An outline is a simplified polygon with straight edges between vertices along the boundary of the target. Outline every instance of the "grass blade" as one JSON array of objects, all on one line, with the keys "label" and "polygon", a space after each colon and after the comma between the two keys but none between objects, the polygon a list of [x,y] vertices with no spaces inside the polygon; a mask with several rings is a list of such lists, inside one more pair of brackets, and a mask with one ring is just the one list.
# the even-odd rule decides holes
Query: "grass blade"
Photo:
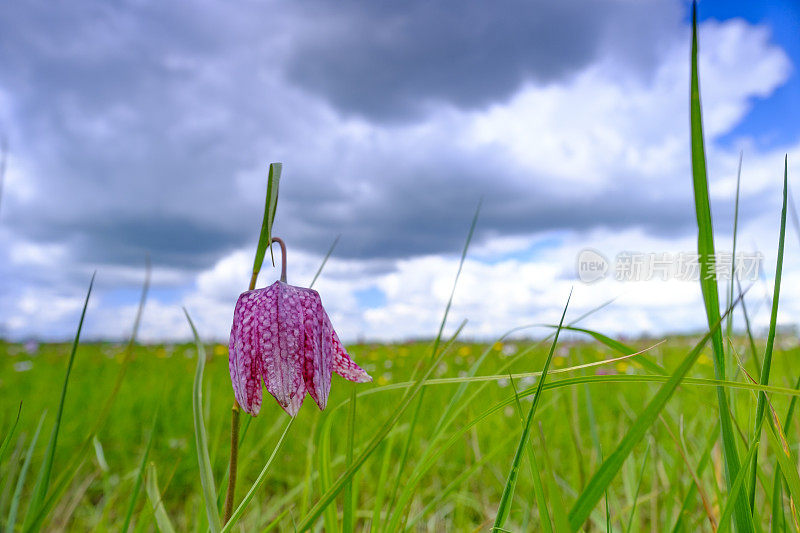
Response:
[{"label": "grass blade", "polygon": [[13,495],[6,524],[6,531],[13,532],[16,525],[16,520],[23,489],[31,462],[34,449],[42,427],[46,413],[42,413],[38,424],[27,451],[25,457],[17,482]]},{"label": "grass blade", "polygon": [[370,525],[370,531],[376,530],[380,524],[385,493],[385,486],[391,462],[394,440],[394,435],[391,433],[384,443],[384,451],[381,463],[381,467],[378,480],[378,484],[373,509],[372,519]]},{"label": "grass blade", "polygon": [[6,435],[3,440],[2,445],[0,445],[0,464],[2,464],[2,461],[9,446],[13,435],[15,431],[19,421],[21,413],[22,402],[20,402],[17,413],[16,418],[14,422]]},{"label": "grass blade", "polygon": [[[377,448],[379,444],[383,441],[397,422],[402,416],[425,385],[426,381],[433,373],[444,354],[446,350],[442,350],[439,356],[427,370],[414,384],[408,391],[394,411],[374,435],[359,456],[354,459],[351,465],[321,497],[297,527],[299,532],[310,530],[317,519],[343,488],[344,486],[361,467]],[[466,322],[462,322],[452,337],[451,342],[459,335]]]},{"label": "grass blade", "polygon": [[[713,333],[711,341],[713,346],[715,375],[719,379],[725,379],[725,358],[722,331],[718,329],[710,329],[720,320],[719,301],[716,272],[714,264],[715,252],[712,219],[710,206],[699,85],[698,62],[697,15],[697,4],[695,0],[692,5],[691,83],[690,97],[691,153],[695,206],[698,228],[698,249],[700,268],[701,286],[709,328]],[[729,490],[740,468],[739,458],[725,390],[719,387],[717,391],[727,480]],[[739,533],[753,531],[754,527],[744,491],[741,492],[735,511],[735,523]]]},{"label": "grass blade", "polygon": [[143,480],[148,458],[152,445],[155,433],[158,414],[156,413],[153,418],[153,422],[150,433],[134,485],[130,500],[121,531],[123,533],[127,533],[136,504]]},{"label": "grass blade", "polygon": [[[636,350],[618,341],[600,333],[589,329],[576,327],[567,325],[562,327],[562,329],[570,331],[588,334],[596,340],[623,355],[633,355],[630,360],[637,363],[648,371],[663,375],[667,375],[668,371],[664,368],[650,360],[638,350]],[[558,328],[552,324],[551,328]]]},{"label": "grass blade", "polygon": [[[540,474],[540,470],[533,445],[525,447],[528,453],[528,460],[534,487],[534,497],[536,501],[540,520],[540,527],[546,533],[552,533],[553,529],[548,508],[543,485]],[[519,398],[519,394],[513,379],[509,373],[509,380],[512,386],[514,392],[517,411],[521,425],[524,430],[525,424],[525,419]]]},{"label": "grass blade", "polygon": [[626,533],[630,533],[633,523],[636,511],[638,500],[638,498],[646,466],[650,448],[649,442],[644,455],[644,456],[635,491],[633,499],[632,507],[626,530]]},{"label": "grass blade", "polygon": [[[735,506],[735,502],[746,477],[747,469],[741,468],[735,479],[719,520],[719,525],[718,530],[724,531],[728,531],[728,524]],[[755,441],[745,457],[743,463],[748,464],[757,453],[759,442]]]},{"label": "grass blade", "polygon": [[148,465],[147,470],[146,491],[152,506],[158,529],[162,533],[174,533],[175,530],[163,504],[161,493],[158,487],[157,473],[155,464],[151,462]]},{"label": "grass blade", "polygon": [[228,533],[241,518],[245,509],[255,495],[257,491],[266,479],[266,475],[268,470],[278,453],[292,425],[294,418],[290,418],[288,424],[274,448],[272,453],[253,484],[222,530],[222,533]]},{"label": "grass blade", "polygon": [[[433,360],[436,356],[447,321],[449,313],[470,244],[474,234],[481,208],[482,200],[476,208],[461,255],[453,286],[441,320],[438,332],[433,344],[430,359]],[[414,408],[409,430],[401,452],[399,464],[390,502],[390,508],[397,499],[398,491],[403,479],[403,474],[418,420],[425,392],[423,388],[418,397]],[[398,526],[398,516],[403,513],[403,509],[396,509],[390,522],[396,530]]]},{"label": "grass blade", "polygon": [[[778,531],[777,526],[783,519],[783,508],[781,504],[782,486],[782,477],[780,473],[780,464],[776,462],[773,485],[772,508],[772,529],[773,533]],[[784,434],[788,434],[790,430],[793,413],[795,409],[797,401],[796,396],[791,399],[784,423],[783,428]],[[795,384],[795,389],[800,389],[800,377]]]},{"label": "grass blade", "polygon": [[[279,184],[282,168],[282,163],[271,163],[269,169],[264,215],[255,257],[254,262],[251,285],[253,286],[262,266],[267,247],[272,251],[271,243],[272,239],[272,228],[275,216],[277,205]],[[272,261],[274,266],[274,255]]]},{"label": "grass blade", "polygon": [[[732,240],[732,257],[729,288],[728,293],[727,305],[730,306],[734,298],[734,291],[736,271],[736,257],[738,230],[738,221],[739,213],[740,193],[741,175],[743,156],[743,152],[740,151],[737,174],[736,192],[735,196],[734,217]],[[726,323],[726,337],[730,337],[732,333],[733,314],[729,314]]]},{"label": "grass blade", "polygon": [[553,520],[554,528],[557,533],[564,533],[569,532],[569,524],[565,506],[555,479],[554,469],[550,459],[545,437],[541,422],[539,424],[539,434],[542,447],[543,455],[545,478],[551,503],[551,507],[553,510]]},{"label": "grass blade", "polygon": [[37,479],[32,499],[24,523],[24,529],[28,530],[30,526],[39,516],[42,505],[48,492],[53,464],[66,396],[67,388],[71,372],[74,362],[87,309],[95,278],[95,274],[93,274],[88,288],[75,337],[72,346],[68,362],[67,370],[62,387],[59,405],[50,440],[44,458],[44,463]]},{"label": "grass blade", "polygon": [[[319,484],[321,493],[326,493],[332,484],[331,432],[335,415],[334,410],[324,414],[323,422],[319,426],[319,435],[317,438],[318,465],[319,473]],[[337,511],[333,507],[329,506],[325,509],[324,518],[325,531],[339,531]]]},{"label": "grass blade", "polygon": [[641,413],[612,454],[605,459],[575,503],[569,515],[571,529],[576,532],[588,518],[592,510],[600,499],[611,482],[634,447],[644,436],[672,395],[696,361],[705,345],[718,330],[721,324],[721,318],[710,329],[695,347],[684,359],[678,367],[662,386]]},{"label": "grass blade", "polygon": [[327,252],[322,261],[310,283],[308,288],[313,288],[314,285],[324,268],[328,260],[332,254],[340,239],[341,235],[337,235]]},{"label": "grass blade", "polygon": [[517,480],[519,468],[524,451],[528,444],[532,422],[540,399],[542,390],[557,343],[572,293],[571,290],[561,317],[560,323],[543,368],[541,376],[538,381],[537,390],[527,416],[525,424],[505,485],[498,508],[493,528],[495,530],[502,530],[510,512]]},{"label": "grass blade", "polygon": [[195,341],[198,360],[193,385],[192,399],[195,440],[205,509],[211,531],[215,533],[221,531],[221,521],[216,502],[216,492],[208,448],[208,442],[203,413],[202,391],[203,377],[206,359],[206,353],[197,331],[188,311],[184,309],[185,314],[191,328]]},{"label": "grass blade", "polygon": [[[785,160],[785,167],[783,189],[783,198],[779,242],[772,302],[772,307],[768,335],[761,369],[761,373],[759,382],[763,385],[767,385],[769,381],[776,329],[784,253],[788,190],[788,155]],[[760,432],[765,412],[766,396],[765,392],[759,392],[757,400],[757,405],[754,426]],[[758,457],[756,453],[752,459],[752,465],[749,483],[749,498],[751,510],[754,506]],[[759,440],[760,435],[756,434],[753,439]]]},{"label": "grass blade", "polygon": [[[347,425],[346,454],[346,463],[348,467],[352,464],[353,456],[355,426],[356,410],[356,389],[355,385],[351,385],[350,408],[348,411]],[[343,531],[353,531],[354,525],[355,508],[353,498],[353,481],[352,479],[345,485],[343,496],[344,500],[342,526]]]}]

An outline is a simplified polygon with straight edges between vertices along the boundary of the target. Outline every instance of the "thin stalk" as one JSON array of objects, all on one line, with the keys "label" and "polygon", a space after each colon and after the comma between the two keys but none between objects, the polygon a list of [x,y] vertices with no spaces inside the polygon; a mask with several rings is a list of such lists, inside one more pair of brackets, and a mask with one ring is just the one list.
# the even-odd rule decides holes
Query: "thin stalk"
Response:
[{"label": "thin stalk", "polygon": [[[228,483],[225,502],[223,523],[227,523],[230,519],[234,511],[235,495],[235,490],[237,479],[237,474],[239,443],[239,439],[240,407],[234,398],[231,410],[231,449],[229,465],[229,472]],[[281,249],[281,274],[280,281],[286,283],[287,258],[285,242],[278,237],[272,237],[270,243],[277,243]],[[260,269],[254,269],[250,282],[248,290],[253,291],[255,287]]]}]

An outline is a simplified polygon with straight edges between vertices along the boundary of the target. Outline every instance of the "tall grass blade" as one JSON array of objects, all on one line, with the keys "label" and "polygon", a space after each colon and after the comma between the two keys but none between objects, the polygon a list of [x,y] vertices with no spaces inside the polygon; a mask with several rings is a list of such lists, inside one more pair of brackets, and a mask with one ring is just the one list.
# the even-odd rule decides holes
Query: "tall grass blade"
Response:
[{"label": "tall grass blade", "polygon": [[24,521],[24,529],[28,529],[32,523],[39,515],[50,485],[50,480],[61,422],[63,413],[69,379],[74,362],[87,309],[95,278],[95,274],[93,274],[88,288],[75,337],[71,349],[66,373],[62,387],[59,405],[49,443],[45,453],[43,465],[34,488],[33,496]]},{"label": "tall grass blade", "polygon": [[[778,529],[778,524],[783,522],[784,518],[783,514],[782,497],[782,477],[780,471],[780,464],[776,461],[774,478],[773,483],[772,510],[772,532],[777,533]],[[791,399],[783,427],[784,434],[788,434],[790,430],[794,412],[797,402],[796,396]],[[795,389],[800,389],[800,376],[795,385]]]},{"label": "tall grass blade", "polygon": [[44,420],[46,413],[42,413],[35,431],[27,451],[25,457],[12,498],[6,524],[6,531],[13,532],[16,525],[17,514],[24,486],[30,466],[33,454]]},{"label": "tall grass blade", "polygon": [[[349,467],[352,463],[353,459],[354,439],[356,419],[356,389],[355,385],[351,385],[350,407],[348,411],[346,434],[346,465]],[[345,485],[343,497],[344,500],[342,525],[343,531],[353,531],[354,526],[355,508],[353,497],[353,481],[352,479]]]},{"label": "tall grass blade", "polygon": [[510,512],[518,476],[519,468],[524,451],[528,444],[532,422],[540,399],[542,390],[557,343],[572,293],[571,290],[561,317],[560,323],[543,368],[541,376],[538,381],[536,393],[528,413],[523,430],[505,485],[498,508],[493,528],[495,530],[502,530]]},{"label": "tall grass blade", "polygon": [[47,497],[37,518],[27,529],[37,530],[41,527],[41,523],[53,507],[58,503],[74,477],[77,473],[81,463],[93,440],[105,423],[110,413],[123,382],[134,353],[134,349],[143,312],[149,290],[151,275],[151,262],[147,255],[145,266],[145,277],[140,298],[130,338],[126,346],[122,364],[116,378],[112,391],[107,398],[100,414],[95,421],[93,426],[86,436],[66,467],[62,469],[61,474],[56,478],[55,487]]},{"label": "tall grass blade", "polygon": [[157,472],[155,464],[151,462],[147,467],[146,491],[152,507],[158,529],[162,533],[174,533],[175,530],[163,504],[161,493],[158,486]]},{"label": "tall grass blade", "polygon": [[[552,533],[553,529],[547,504],[544,488],[540,474],[540,470],[533,445],[526,447],[534,490],[534,497],[536,501],[540,520],[540,528],[546,533]],[[512,386],[514,392],[517,411],[519,417],[520,423],[524,431],[525,423],[525,418],[519,398],[519,394],[513,379],[509,373],[509,380]]]},{"label": "tall grass blade", "polygon": [[[712,220],[709,197],[699,84],[698,65],[697,4],[695,0],[692,5],[691,83],[690,96],[691,152],[695,206],[698,228],[698,249],[700,268],[701,285],[709,329],[720,320],[719,301],[715,263],[715,251]],[[717,389],[727,481],[729,490],[738,473],[740,464],[726,393],[722,387]],[[710,329],[713,333],[712,340],[715,374],[718,379],[725,379],[725,358],[722,331],[718,329]],[[754,527],[744,491],[741,492],[735,511],[735,523],[739,533],[753,531]]]},{"label": "tall grass blade", "polygon": [[[688,514],[694,503],[694,499],[699,491],[704,505],[707,509],[710,507],[701,491],[700,482],[700,476],[702,475],[710,460],[712,450],[719,436],[719,423],[717,422],[713,430],[709,433],[706,444],[697,467],[692,474],[694,483],[690,486],[689,490],[684,498],[675,523],[672,529],[672,533],[677,533],[686,529],[685,521],[687,520]],[[712,528],[716,528],[713,515],[709,511],[708,515]],[[678,440],[678,446],[682,446]]]},{"label": "tall grass blade", "polygon": [[[760,383],[764,385],[768,385],[777,324],[777,318],[784,253],[788,190],[788,155],[785,160],[785,167],[783,189],[783,198],[779,242],[772,301],[772,307],[767,341],[761,368]],[[766,395],[763,391],[758,394],[754,427],[760,430],[765,413],[766,401]],[[749,482],[749,495],[751,510],[754,506],[758,457],[756,453],[752,460],[751,476]],[[760,435],[756,434],[753,439],[759,440]]]},{"label": "tall grass blade", "polygon": [[[732,257],[729,288],[728,293],[727,306],[730,306],[734,298],[734,287],[736,272],[736,257],[738,234],[738,221],[739,213],[740,193],[741,175],[743,156],[743,152],[740,151],[737,174],[736,192],[735,196],[734,217],[732,241]],[[726,323],[726,336],[730,337],[732,333],[733,314],[729,314]]]},{"label": "tall grass blade", "polygon": [[[447,321],[455,293],[471,241],[473,237],[479,216],[482,202],[482,199],[476,208],[461,255],[453,286],[441,320],[438,332],[433,344],[430,358],[431,362],[436,356]],[[403,478],[403,474],[414,435],[425,393],[423,388],[417,399],[414,409],[409,430],[401,452],[399,463],[390,501],[390,508],[397,499],[397,494]],[[396,511],[403,513],[402,508]],[[393,518],[392,523],[397,523]]]},{"label": "tall grass blade", "polygon": [[292,425],[294,418],[291,417],[285,429],[275,446],[272,453],[253,484],[222,530],[222,533],[228,533],[241,518],[247,506],[254,497],[256,493],[266,479],[266,475],[270,467],[278,453]]},{"label": "tall grass blade", "polygon": [[[354,459],[352,464],[322,496],[300,523],[297,527],[298,531],[306,531],[311,529],[318,518],[343,488],[344,486],[361,467],[377,448],[379,444],[383,441],[423,388],[427,380],[432,374],[446,351],[442,350],[437,358],[407,392],[397,407],[373,436],[359,455]],[[463,321],[451,338],[451,342],[456,339],[467,322]]]},{"label": "tall grass blade", "polygon": [[375,499],[373,506],[373,512],[370,524],[370,531],[376,530],[381,522],[382,512],[385,495],[385,487],[391,463],[394,440],[394,435],[391,433],[384,443],[384,449],[378,481]]},{"label": "tall grass blade", "polygon": [[204,419],[202,395],[203,377],[206,359],[205,349],[194,324],[187,310],[183,309],[191,328],[197,351],[197,365],[193,384],[192,397],[193,416],[195,439],[204,504],[209,525],[212,533],[218,533],[221,529],[221,521],[219,511],[216,504],[215,486],[208,448],[208,441]]},{"label": "tall grass blade", "polygon": [[[272,237],[272,228],[276,212],[278,197],[279,184],[282,168],[282,163],[271,163],[269,169],[264,215],[255,257],[252,276],[254,280],[260,271],[266,251],[268,246],[272,255],[272,249],[271,245]],[[274,266],[274,256],[272,256],[272,261]]]},{"label": "tall grass blade", "polygon": [[718,330],[721,325],[721,317],[709,330],[699,342],[684,359],[678,367],[662,386],[641,413],[612,454],[607,457],[587,485],[573,506],[569,516],[571,529],[576,532],[586,520],[634,447],[643,437],[656,420],[660,412],[696,361],[705,345]]},{"label": "tall grass blade", "polygon": [[327,252],[322,261],[310,283],[308,288],[313,288],[316,281],[322,272],[328,260],[332,254],[338,243],[340,239],[341,235],[337,235]]},{"label": "tall grass blade", "polygon": [[133,514],[144,477],[146,467],[149,455],[151,449],[155,434],[158,412],[154,416],[152,425],[144,453],[140,465],[131,495],[130,500],[123,524],[121,529],[122,533],[127,533]]},{"label": "tall grass blade", "polygon": [[[319,434],[317,438],[318,443],[317,447],[320,493],[326,493],[332,484],[331,434],[334,418],[336,413],[332,410],[324,415],[323,421],[319,426]],[[339,531],[337,511],[333,506],[328,506],[325,510],[323,519],[326,531]]]},{"label": "tall grass blade", "polygon": [[546,444],[546,440],[541,422],[539,424],[539,434],[542,447],[544,467],[545,479],[550,497],[553,519],[554,530],[558,533],[566,533],[570,531],[567,513],[561,494],[555,479],[555,470],[550,459],[548,450]]},{"label": "tall grass blade", "polygon": [[[589,335],[601,343],[623,355],[628,355],[635,354],[629,360],[637,363],[645,369],[657,374],[668,375],[668,371],[663,367],[652,361],[639,351],[628,346],[623,343],[609,337],[593,330],[566,325],[562,329],[569,331],[584,333]],[[551,328],[558,328],[552,324]]]},{"label": "tall grass blade", "polygon": [[[781,474],[786,482],[790,496],[795,505],[800,501],[800,475],[797,468],[796,461],[793,457],[779,426],[773,418],[769,416],[765,418],[768,420],[766,434],[775,453],[777,461],[781,469]],[[798,518],[794,514],[794,506],[792,506],[793,520],[798,524]]]},{"label": "tall grass blade", "polygon": [[[718,530],[721,531],[727,531],[729,527],[729,522],[740,490],[744,483],[747,471],[747,468],[742,468],[736,476],[727,500],[720,516]],[[757,454],[759,442],[755,441],[745,457],[743,464],[748,464]]]},{"label": "tall grass blade", "polygon": [[631,511],[626,529],[626,533],[631,533],[633,523],[635,516],[639,495],[647,461],[649,454],[650,446],[649,442],[644,455],[644,456],[635,491],[633,499]]},{"label": "tall grass blade", "polygon": [[20,402],[15,420],[11,427],[4,438],[2,443],[0,446],[0,464],[2,464],[3,459],[7,450],[9,446],[13,435],[17,427],[21,414],[22,402]]}]

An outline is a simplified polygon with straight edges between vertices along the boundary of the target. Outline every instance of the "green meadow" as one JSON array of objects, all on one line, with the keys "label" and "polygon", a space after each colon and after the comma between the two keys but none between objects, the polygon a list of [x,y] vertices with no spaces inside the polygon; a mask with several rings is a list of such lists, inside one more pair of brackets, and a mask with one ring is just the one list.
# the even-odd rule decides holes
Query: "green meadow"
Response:
[{"label": "green meadow", "polygon": [[[795,332],[781,331],[777,324],[787,220],[789,166],[775,170],[776,183],[783,183],[783,209],[774,214],[778,247],[768,332],[752,331],[743,298],[749,287],[719,283],[712,260],[715,252],[702,122],[695,22],[692,47],[689,103],[692,173],[685,182],[693,191],[701,274],[698,284],[707,320],[694,335],[670,335],[665,338],[615,339],[583,327],[582,317],[574,317],[565,294],[564,312],[549,324],[513,332],[490,343],[478,344],[465,341],[447,303],[438,332],[431,340],[392,345],[366,344],[348,346],[351,356],[375,378],[371,384],[354,384],[334,376],[327,409],[321,413],[309,397],[294,420],[266,393],[259,417],[242,414],[238,433],[231,430],[232,391],[226,345],[202,342],[202,330],[189,345],[140,345],[135,338],[118,344],[83,342],[80,336],[88,305],[77,319],[74,343],[35,345],[0,343],[0,530],[9,532],[56,531],[345,531],[517,531],[574,532],[696,531],[779,532],[800,530],[797,399],[800,394],[800,349]],[[271,167],[264,220],[255,262],[253,283],[264,258],[275,213],[280,166]],[[236,493],[226,497],[232,444],[239,444]],[[454,280],[454,291],[479,216],[476,212]],[[148,312],[144,296],[140,312]]]},{"label": "green meadow", "polygon": [[[543,367],[549,344],[516,340],[491,345],[454,343],[438,364],[427,387],[404,469],[399,472],[411,416],[401,420],[353,479],[353,518],[355,531],[382,531],[393,512],[409,530],[456,531],[488,530],[495,515],[523,424],[515,401],[514,386],[519,391],[522,410],[530,408],[535,376],[523,376]],[[112,391],[126,353],[124,344],[83,344],[78,351],[69,384],[54,465],[54,477],[69,476],[67,484],[47,519],[45,529],[102,530],[117,531],[121,528],[152,431],[148,461],[155,463],[164,507],[178,530],[206,530],[192,421],[192,379],[198,359],[195,345],[137,346],[105,425],[81,457],[77,457]],[[588,521],[592,530],[637,531],[661,531],[681,520],[687,530],[709,530],[728,502],[721,446],[714,438],[719,417],[713,387],[702,381],[681,385],[641,442],[637,444]],[[242,531],[292,530],[328,486],[347,469],[346,433],[350,392],[357,389],[354,447],[357,453],[395,408],[403,394],[418,362],[430,358],[431,341],[400,345],[353,345],[348,350],[376,378],[373,384],[355,386],[335,376],[328,410],[321,413],[309,397],[287,435],[268,477],[252,501],[240,526]],[[662,383],[639,379],[649,374],[630,359],[563,372],[569,368],[621,356],[605,344],[572,339],[560,345],[553,357],[550,388],[539,405],[532,439],[547,501],[568,510],[606,455],[610,454]],[[6,517],[16,495],[16,480],[42,413],[48,413],[31,460],[30,479],[17,498],[20,517],[24,515],[58,403],[70,346],[46,343],[30,354],[18,343],[0,346],[0,409],[4,431],[12,425],[21,397],[24,401],[20,421],[4,459],[0,484],[0,516]],[[223,479],[227,466],[231,394],[226,345],[208,345],[203,406],[215,479]],[[240,487],[249,487],[272,451],[289,418],[269,396],[260,414],[249,423],[241,443]],[[506,528],[513,531],[539,530],[540,525],[532,474],[524,465]],[[789,376],[800,375],[799,349],[794,337],[779,339],[773,369],[776,387],[792,388]],[[756,505],[766,518],[772,507],[775,452],[766,442],[762,446]],[[730,389],[731,408],[737,413],[737,443],[744,451],[751,433],[753,390]],[[451,378],[466,377],[481,357],[480,375],[518,375],[470,383],[445,431],[435,439],[443,409],[462,385]],[[680,337],[648,350],[649,359],[671,371],[700,338]],[[154,511],[142,489],[135,503],[132,531],[156,531]],[[690,376],[707,380],[713,377],[712,350],[705,348]],[[343,511],[340,497],[316,526],[323,529],[329,520],[340,528]],[[792,397],[778,392],[769,396],[777,412],[785,415]],[[800,424],[795,423],[787,432],[789,442],[800,443]],[[657,340],[643,339],[629,343],[637,351],[655,345]],[[741,353],[748,352],[747,338],[735,338],[732,345]],[[789,493],[782,491],[778,503],[789,512]],[[411,494],[402,510],[396,503],[405,493]],[[755,373],[752,359],[742,363],[751,374]]]}]

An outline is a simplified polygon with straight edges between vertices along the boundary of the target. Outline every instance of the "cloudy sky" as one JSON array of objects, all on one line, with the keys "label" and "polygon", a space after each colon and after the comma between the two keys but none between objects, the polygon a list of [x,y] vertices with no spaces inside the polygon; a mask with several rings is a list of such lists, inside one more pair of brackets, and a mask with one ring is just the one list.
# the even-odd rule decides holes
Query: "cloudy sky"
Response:
[{"label": "cloudy sky", "polygon": [[[0,3],[0,134],[7,140],[8,154],[0,208],[0,334],[13,338],[66,338],[74,331],[90,276],[99,273],[85,328],[88,337],[120,338],[130,333],[147,253],[153,262],[153,286],[142,326],[143,339],[184,339],[190,334],[180,307],[187,306],[206,338],[226,339],[236,297],[247,285],[259,228],[269,161],[285,163],[275,231],[288,242],[289,283],[307,285],[337,234],[341,239],[317,286],[336,327],[346,340],[432,337],[449,295],[471,219],[481,198],[480,219],[452,308],[452,323],[468,318],[467,336],[488,339],[521,324],[556,321],[573,285],[572,317],[614,297],[614,303],[584,322],[608,333],[651,334],[698,329],[704,320],[698,283],[679,280],[615,281],[614,259],[623,252],[690,254],[696,249],[688,138],[689,4],[686,0],[504,0],[500,2],[251,1],[238,3],[138,1],[8,2]],[[788,153],[790,182],[800,175],[800,8],[791,0],[760,2],[704,0],[700,3],[700,69],[717,248],[730,251],[738,157],[743,150],[740,251],[764,254],[763,277],[748,295],[759,325],[768,319],[763,296],[770,290],[777,245],[784,154]],[[798,235],[789,227],[781,323],[794,324],[800,311]],[[586,247],[600,252],[612,264],[608,278],[588,285],[577,278],[576,257]],[[262,272],[261,285],[271,283],[278,274],[271,267]]]}]

